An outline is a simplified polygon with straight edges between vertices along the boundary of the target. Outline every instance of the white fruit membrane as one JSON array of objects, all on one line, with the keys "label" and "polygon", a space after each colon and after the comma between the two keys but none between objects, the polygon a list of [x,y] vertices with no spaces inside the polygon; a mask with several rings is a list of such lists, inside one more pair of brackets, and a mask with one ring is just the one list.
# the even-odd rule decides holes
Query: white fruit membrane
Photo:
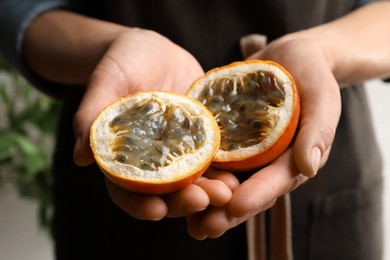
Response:
[{"label": "white fruit membrane", "polygon": [[197,87],[192,87],[187,95],[196,99],[200,96],[204,87],[219,78],[228,78],[235,74],[240,73],[247,74],[259,71],[270,72],[277,78],[283,89],[285,94],[285,98],[283,106],[270,110],[271,113],[274,113],[275,118],[277,118],[275,127],[266,138],[256,145],[246,147],[231,151],[225,151],[219,148],[214,160],[219,162],[230,161],[233,159],[238,161],[249,157],[252,155],[261,153],[269,148],[281,136],[288,125],[292,117],[293,106],[294,102],[293,84],[288,74],[275,65],[260,62],[258,63],[252,63],[236,65],[231,67],[225,68],[215,71],[199,81],[195,83]]},{"label": "white fruit membrane", "polygon": [[[194,173],[193,171],[199,169],[201,165],[211,160],[215,153],[215,142],[219,142],[219,131],[214,131],[219,128],[212,116],[202,104],[197,101],[181,95],[165,92],[150,91],[148,92],[139,92],[119,100],[102,111],[95,120],[91,128],[90,138],[91,140],[91,147],[97,162],[103,171],[109,172],[128,179],[152,182],[156,183],[182,179]],[[111,151],[111,146],[117,136],[110,130],[110,122],[118,115],[127,110],[132,108],[136,103],[143,100],[153,98],[160,99],[166,105],[173,104],[180,107],[184,110],[188,111],[191,115],[199,117],[203,120],[203,126],[205,130],[205,139],[203,145],[193,153],[184,154],[178,157],[169,165],[158,169],[157,171],[141,169],[131,165],[119,163],[115,159],[115,152]]]}]

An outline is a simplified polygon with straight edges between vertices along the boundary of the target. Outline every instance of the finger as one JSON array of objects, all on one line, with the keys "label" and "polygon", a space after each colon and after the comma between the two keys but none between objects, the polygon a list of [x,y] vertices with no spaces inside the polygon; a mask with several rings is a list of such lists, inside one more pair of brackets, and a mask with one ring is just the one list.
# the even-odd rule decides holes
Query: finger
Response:
[{"label": "finger", "polygon": [[100,89],[100,85],[96,85],[96,86],[89,88],[86,92],[74,117],[73,122],[73,127],[76,140],[73,157],[76,164],[80,166],[86,166],[90,164],[94,161],[90,147],[89,142],[89,138],[90,128],[94,119],[101,110],[110,103],[118,98],[117,94],[113,92],[107,87],[104,91]]},{"label": "finger", "polygon": [[203,235],[212,238],[216,238],[222,236],[228,229],[232,228],[245,221],[245,218],[235,218],[229,214],[225,207],[219,207],[210,209],[207,213],[202,219],[200,223],[200,229]]},{"label": "finger", "polygon": [[[187,219],[187,224],[188,222],[187,230],[191,236],[198,240],[202,240],[208,237],[211,238],[216,238],[221,236],[227,231],[232,228],[233,228],[249,219],[252,216],[258,213],[258,212],[240,217],[235,217],[232,215],[227,207],[216,207],[196,214]],[[276,199],[265,205],[267,209],[271,207],[275,204]]]},{"label": "finger", "polygon": [[207,194],[209,198],[210,202],[211,205],[216,206],[220,206],[224,205],[229,202],[232,196],[232,192],[230,188],[222,181],[218,180],[203,179],[202,181],[195,183],[204,190]]},{"label": "finger", "polygon": [[228,205],[229,211],[234,217],[242,217],[248,215],[252,215],[267,209],[275,202],[276,198],[293,190],[307,180],[307,177],[299,173],[299,170],[296,168],[292,154],[292,149],[288,149],[284,154],[268,166],[259,171],[253,175],[238,188],[234,192],[231,200]]},{"label": "finger", "polygon": [[201,226],[201,222],[203,218],[206,213],[206,211],[202,211],[202,212],[197,213],[187,217],[186,219],[187,221],[187,231],[190,236],[197,240],[201,240],[199,241],[206,239],[207,237],[203,231]]},{"label": "finger", "polygon": [[237,178],[233,173],[226,171],[219,170],[215,168],[211,167],[209,167],[207,171],[202,175],[210,179],[219,180],[223,182],[229,187],[231,191],[234,191],[240,184],[239,180]]},{"label": "finger", "polygon": [[114,203],[128,214],[133,217],[142,220],[151,220],[155,221],[164,218],[167,214],[167,206],[163,200],[158,196],[146,195],[135,193],[130,192],[118,186],[108,179],[106,177],[106,184],[111,198]]},{"label": "finger", "polygon": [[178,191],[168,195],[163,198],[168,206],[168,212],[167,217],[175,217],[186,216],[203,210],[207,208],[210,203],[209,195],[200,187],[194,184],[192,184]]}]

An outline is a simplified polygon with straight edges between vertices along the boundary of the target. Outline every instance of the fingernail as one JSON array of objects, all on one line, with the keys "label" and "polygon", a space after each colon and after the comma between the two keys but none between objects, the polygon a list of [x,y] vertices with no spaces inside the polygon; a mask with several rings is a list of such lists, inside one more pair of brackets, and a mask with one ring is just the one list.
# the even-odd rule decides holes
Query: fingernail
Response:
[{"label": "fingernail", "polygon": [[321,157],[321,152],[319,148],[318,147],[314,147],[311,152],[311,158],[312,172],[313,170],[311,178],[312,177],[314,177],[317,173],[319,169],[320,165]]}]

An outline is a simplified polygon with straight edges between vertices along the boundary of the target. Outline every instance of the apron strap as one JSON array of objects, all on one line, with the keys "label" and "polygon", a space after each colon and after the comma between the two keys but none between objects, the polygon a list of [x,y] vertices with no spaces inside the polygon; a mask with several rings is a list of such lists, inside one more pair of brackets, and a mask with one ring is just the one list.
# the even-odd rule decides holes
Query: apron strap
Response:
[{"label": "apron strap", "polygon": [[247,220],[246,224],[248,247],[248,260],[293,260],[292,240],[291,223],[291,211],[290,198],[289,193],[283,196],[278,198],[274,206],[266,212],[262,212],[254,216]]}]

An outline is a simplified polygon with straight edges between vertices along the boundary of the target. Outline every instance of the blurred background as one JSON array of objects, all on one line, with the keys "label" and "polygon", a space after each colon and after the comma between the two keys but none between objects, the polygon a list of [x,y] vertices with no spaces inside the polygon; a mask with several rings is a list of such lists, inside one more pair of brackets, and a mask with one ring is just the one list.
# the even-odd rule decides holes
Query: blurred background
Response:
[{"label": "blurred background", "polygon": [[[48,226],[52,212],[49,189],[51,184],[50,173],[51,157],[58,113],[61,106],[60,102],[53,100],[31,88],[25,80],[0,60],[0,259],[15,260],[53,260],[53,247]],[[384,260],[390,260],[390,117],[390,85],[378,80],[368,82],[366,87],[372,107],[373,120],[385,163],[384,168],[385,179],[386,183],[384,206],[385,212],[385,255]]]}]

